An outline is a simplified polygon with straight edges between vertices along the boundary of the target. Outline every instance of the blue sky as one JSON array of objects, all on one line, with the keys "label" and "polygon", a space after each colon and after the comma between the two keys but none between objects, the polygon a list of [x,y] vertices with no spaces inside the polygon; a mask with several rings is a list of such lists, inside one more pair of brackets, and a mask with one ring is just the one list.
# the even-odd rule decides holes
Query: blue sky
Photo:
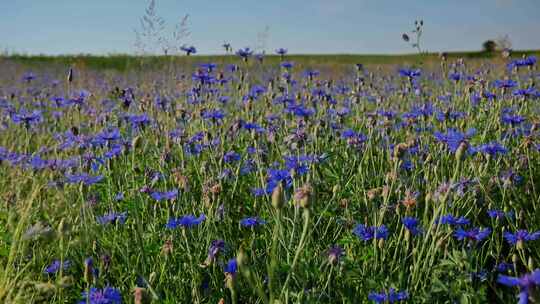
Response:
[{"label": "blue sky", "polygon": [[[214,54],[222,52],[221,45],[225,40],[230,42],[234,48],[256,45],[258,33],[269,27],[267,45],[268,52],[279,47],[288,48],[291,53],[404,53],[414,51],[400,39],[401,33],[412,28],[412,24],[416,18],[423,18],[425,23],[424,48],[429,51],[478,50],[484,40],[508,34],[515,49],[540,48],[540,0],[320,0],[305,1],[293,0],[196,0],[192,1],[176,0],[157,0],[157,10],[171,28],[186,13],[190,15],[190,28],[192,33],[186,43],[194,45],[201,54]],[[149,1],[143,0],[0,0],[0,48],[18,52],[52,54],[95,53],[134,53],[134,32]]]}]

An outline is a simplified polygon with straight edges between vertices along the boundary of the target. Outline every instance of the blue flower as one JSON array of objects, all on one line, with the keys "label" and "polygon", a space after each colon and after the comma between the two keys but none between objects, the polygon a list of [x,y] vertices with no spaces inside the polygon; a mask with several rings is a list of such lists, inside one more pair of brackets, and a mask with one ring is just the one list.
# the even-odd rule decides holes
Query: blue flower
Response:
[{"label": "blue flower", "polygon": [[477,150],[485,154],[492,155],[490,156],[495,156],[499,154],[504,154],[508,153],[508,149],[496,142],[492,142],[490,143],[481,145]]},{"label": "blue flower", "polygon": [[513,91],[512,94],[513,96],[524,97],[539,97],[540,95],[540,91],[539,91],[533,87],[530,87],[526,89],[518,89]]},{"label": "blue flower", "polygon": [[166,223],[166,228],[170,229],[174,229],[180,226],[183,228],[191,228],[200,224],[207,218],[204,214],[201,214],[198,218],[192,215],[187,215],[180,218],[170,218],[167,224]]},{"label": "blue flower", "polygon": [[225,163],[230,163],[239,161],[241,158],[240,154],[234,151],[230,151],[226,153],[225,152],[223,159]]},{"label": "blue flower", "polygon": [[111,287],[106,287],[102,289],[98,289],[93,287],[87,292],[82,293],[83,300],[80,301],[79,304],[122,304],[122,297],[120,292],[118,289]]},{"label": "blue flower", "polygon": [[510,219],[511,219],[514,217],[514,213],[513,211],[505,212],[501,210],[492,209],[487,211],[489,217],[492,218],[498,219],[506,217]]},{"label": "blue flower", "polygon": [[498,275],[497,282],[503,285],[510,287],[519,287],[520,291],[518,298],[519,298],[518,304],[525,304],[529,303],[529,296],[531,292],[534,287],[540,285],[540,269],[535,269],[532,273],[523,275],[522,277],[514,277],[503,275]]},{"label": "blue flower", "polygon": [[215,258],[220,251],[224,250],[225,246],[225,242],[222,240],[213,240],[208,250],[207,264],[213,262]]},{"label": "blue flower", "polygon": [[151,193],[151,196],[154,200],[159,201],[168,200],[172,200],[176,198],[178,194],[178,190],[176,189],[172,189],[174,190],[163,192],[155,191]]},{"label": "blue flower", "polygon": [[505,232],[503,236],[509,244],[514,245],[518,244],[518,242],[532,241],[537,240],[540,236],[540,231],[538,231],[531,233],[526,230],[519,230],[515,233]]},{"label": "blue flower", "polygon": [[501,121],[506,124],[510,124],[513,126],[518,125],[525,121],[525,119],[523,116],[517,115],[513,115],[510,113],[503,113],[501,116]]},{"label": "blue flower", "polygon": [[22,81],[29,82],[33,80],[36,79],[36,75],[32,72],[26,72],[23,76],[22,78],[24,80]]},{"label": "blue flower", "polygon": [[65,175],[67,184],[68,183],[81,183],[81,182],[86,185],[91,185],[100,182],[103,178],[104,177],[100,175],[96,176],[92,176],[88,174],[84,173],[80,173],[78,174],[67,174]]},{"label": "blue flower", "polygon": [[370,292],[368,296],[368,299],[376,303],[393,303],[407,300],[409,297],[408,293],[405,291],[400,291],[402,292],[397,291],[393,288],[390,288],[387,293],[383,291],[379,293],[375,292]]},{"label": "blue flower", "polygon": [[422,230],[420,226],[419,228],[419,221],[417,218],[411,217],[403,217],[402,220],[403,225],[409,230],[412,235],[417,235],[422,233]]},{"label": "blue flower", "polygon": [[98,216],[97,218],[97,222],[102,225],[105,225],[111,223],[115,223],[124,224],[127,217],[127,213],[125,212],[119,213],[111,212],[102,216]]},{"label": "blue flower", "polygon": [[292,69],[294,67],[294,63],[295,62],[285,61],[280,64],[281,66],[282,67],[286,69]]},{"label": "blue flower", "polygon": [[283,183],[284,187],[289,189],[292,185],[292,177],[289,171],[290,170],[272,169],[268,169],[267,172],[267,180],[266,189],[265,187],[266,194],[271,194],[274,189],[279,183]]},{"label": "blue flower", "polygon": [[283,48],[278,48],[280,49],[276,49],[276,54],[281,55],[279,56],[283,56],[287,54],[288,50]]},{"label": "blue flower", "polygon": [[128,115],[125,117],[129,122],[132,126],[134,128],[138,128],[142,127],[151,123],[151,119],[150,118],[146,113],[139,115]]},{"label": "blue flower", "polygon": [[462,74],[454,72],[453,72],[449,74],[449,78],[452,80],[456,82],[460,81],[463,77]]},{"label": "blue flower", "polygon": [[401,68],[403,69],[399,69],[399,74],[404,77],[415,78],[415,77],[419,77],[421,74],[421,70],[419,69],[415,69]]},{"label": "blue flower", "polygon": [[512,69],[515,67],[519,68],[522,67],[528,67],[533,66],[536,64],[537,60],[535,56],[528,56],[528,57],[521,59],[517,59],[510,62],[507,66],[508,69]]},{"label": "blue flower", "polygon": [[180,49],[185,52],[187,56],[192,55],[190,54],[195,54],[197,51],[195,47],[193,46],[182,46]]},{"label": "blue flower", "polygon": [[237,273],[238,267],[237,259],[235,258],[231,258],[227,263],[224,268],[224,272],[226,273],[234,276]]},{"label": "blue flower", "polygon": [[248,47],[247,47],[243,49],[240,49],[235,53],[239,56],[245,61],[247,61],[249,57],[253,55],[253,50],[252,50]]},{"label": "blue flower", "polygon": [[445,215],[441,217],[440,217],[437,222],[440,224],[447,224],[453,226],[459,226],[466,225],[470,224],[470,220],[469,220],[464,217],[455,217],[452,215]]},{"label": "blue flower", "polygon": [[460,132],[454,129],[448,129],[446,133],[434,132],[434,137],[435,135],[436,140],[447,145],[451,152],[455,153],[459,147],[461,143],[466,142],[470,138],[476,133],[476,129],[470,129],[465,133]]},{"label": "blue flower", "polygon": [[204,112],[203,110],[202,117],[205,119],[211,120],[218,121],[222,120],[225,116],[225,113],[221,110],[205,110]]},{"label": "blue flower", "polygon": [[497,264],[495,268],[496,271],[502,273],[504,273],[510,271],[514,269],[514,265],[510,263],[502,262],[498,264]]},{"label": "blue flower", "polygon": [[67,260],[66,260],[62,263],[61,264],[60,260],[54,260],[50,265],[45,268],[44,273],[47,274],[53,274],[57,273],[60,269],[62,267],[64,271],[68,269],[71,265],[71,261]]},{"label": "blue flower", "polygon": [[41,122],[43,119],[41,112],[42,111],[35,110],[31,112],[24,109],[21,109],[20,111],[12,116],[12,121],[17,124],[24,123],[22,124],[28,125],[35,124]]},{"label": "blue flower", "polygon": [[258,226],[266,224],[266,221],[263,220],[258,217],[248,217],[246,218],[242,218],[244,219],[240,220],[240,225],[244,227],[249,227],[249,228]]},{"label": "blue flower", "polygon": [[517,86],[517,82],[513,80],[509,79],[505,80],[496,80],[494,83],[495,87],[500,88],[506,89],[508,88],[512,88],[516,86]]},{"label": "blue flower", "polygon": [[474,228],[470,230],[463,230],[462,228],[458,228],[457,232],[456,230],[454,234],[454,235],[457,240],[470,240],[478,242],[480,242],[490,235],[492,229],[488,228],[481,229],[479,228]]},{"label": "blue flower", "polygon": [[357,224],[353,230],[353,234],[357,236],[359,238],[364,241],[368,241],[374,239],[387,239],[389,234],[388,230],[385,225],[382,225],[378,227],[376,226],[370,226],[372,227],[362,224]]}]

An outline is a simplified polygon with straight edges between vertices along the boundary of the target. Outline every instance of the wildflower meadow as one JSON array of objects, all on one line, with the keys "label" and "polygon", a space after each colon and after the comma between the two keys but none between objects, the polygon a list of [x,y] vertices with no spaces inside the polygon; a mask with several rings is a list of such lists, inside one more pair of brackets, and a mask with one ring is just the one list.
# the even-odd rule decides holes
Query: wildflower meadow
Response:
[{"label": "wildflower meadow", "polygon": [[142,64],[122,71],[56,63],[32,65],[6,60],[0,62],[0,260],[0,303],[265,303],[540,303],[540,91],[536,88],[540,78],[535,55],[476,58],[414,56],[395,64],[358,63],[333,65],[295,61],[285,48],[276,49],[274,55],[261,55],[245,47],[217,63],[199,60],[196,47],[186,46],[182,50],[191,58],[188,64],[173,64],[158,68]]}]

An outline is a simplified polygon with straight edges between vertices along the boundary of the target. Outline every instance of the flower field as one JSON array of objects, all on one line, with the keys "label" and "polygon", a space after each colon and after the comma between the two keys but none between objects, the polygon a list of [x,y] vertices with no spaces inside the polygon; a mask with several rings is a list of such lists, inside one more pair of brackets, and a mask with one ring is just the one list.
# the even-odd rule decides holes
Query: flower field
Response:
[{"label": "flower field", "polygon": [[277,50],[270,63],[247,48],[239,50],[227,63],[195,63],[158,69],[105,70],[57,65],[39,65],[30,70],[14,63],[0,62],[0,263],[0,302],[7,303],[496,303],[540,303],[540,181],[540,91],[536,57],[472,59],[440,58],[429,63],[342,65],[338,68],[294,63],[283,49]]}]

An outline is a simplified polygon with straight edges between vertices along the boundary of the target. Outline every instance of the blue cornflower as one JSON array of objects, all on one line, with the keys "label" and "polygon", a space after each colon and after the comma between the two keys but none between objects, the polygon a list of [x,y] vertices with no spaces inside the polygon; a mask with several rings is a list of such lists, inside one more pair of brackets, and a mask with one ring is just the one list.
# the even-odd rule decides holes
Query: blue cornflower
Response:
[{"label": "blue cornflower", "polygon": [[508,149],[499,143],[495,142],[491,142],[491,143],[481,145],[477,150],[485,154],[492,155],[490,156],[495,156],[499,154],[504,154],[508,153]]},{"label": "blue cornflower", "polygon": [[409,230],[412,235],[422,234],[422,229],[423,228],[419,227],[419,221],[417,218],[411,217],[406,217],[402,218],[402,220],[403,225]]},{"label": "blue cornflower", "polygon": [[488,228],[484,228],[482,229],[478,228],[474,228],[470,230],[463,230],[462,228],[458,228],[458,229],[454,234],[455,238],[460,241],[465,239],[480,242],[490,235],[492,229]]},{"label": "blue cornflower", "polygon": [[409,297],[408,293],[405,291],[400,291],[402,292],[397,291],[393,288],[390,288],[387,293],[383,291],[379,293],[375,292],[370,292],[368,296],[368,299],[376,303],[393,303],[407,300]]},{"label": "blue cornflower", "polygon": [[320,72],[317,70],[307,69],[309,70],[304,71],[303,75],[308,78],[311,79],[312,79],[320,75]]},{"label": "blue cornflower", "polygon": [[512,95],[515,96],[528,98],[526,97],[536,97],[536,98],[540,97],[540,91],[533,87],[528,87],[530,88],[522,89],[513,90]]},{"label": "blue cornflower", "polygon": [[185,52],[187,56],[192,55],[190,54],[195,54],[197,51],[195,47],[193,46],[182,46],[180,49]]},{"label": "blue cornflower", "polygon": [[238,153],[234,151],[230,151],[225,153],[223,159],[225,163],[231,163],[239,161],[241,159],[241,155]]},{"label": "blue cornflower", "polygon": [[12,121],[17,124],[24,123],[22,124],[28,125],[35,124],[41,122],[43,118],[40,110],[35,110],[31,112],[24,109],[21,109],[20,111],[12,116]]},{"label": "blue cornflower", "polygon": [[514,265],[510,263],[502,262],[498,264],[497,264],[495,268],[496,271],[502,273],[504,273],[510,271],[514,269]]},{"label": "blue cornflower", "polygon": [[261,127],[259,124],[250,122],[245,122],[247,123],[243,123],[242,126],[243,128],[249,131],[253,130],[258,133],[262,133],[266,131],[265,128]]},{"label": "blue cornflower", "polygon": [[510,62],[507,66],[508,69],[512,69],[515,67],[519,68],[522,67],[528,67],[532,66],[536,64],[537,60],[535,56],[528,56],[528,57],[521,59],[517,59]]},{"label": "blue cornflower", "polygon": [[127,115],[126,118],[132,126],[132,127],[136,128],[138,127],[142,127],[151,123],[151,120],[149,116],[145,113],[144,113],[140,115],[134,115],[136,114],[131,115]]},{"label": "blue cornflower", "polygon": [[57,273],[60,269],[61,268],[63,268],[64,271],[68,269],[71,265],[71,261],[70,260],[66,260],[62,263],[61,264],[60,260],[54,260],[51,264],[46,267],[44,271],[45,274],[53,274]]},{"label": "blue cornflower", "polygon": [[469,220],[464,217],[455,217],[452,215],[445,215],[441,217],[440,217],[437,222],[440,224],[447,224],[453,226],[459,226],[466,225],[470,224],[470,220]]},{"label": "blue cornflower", "polygon": [[513,211],[505,212],[501,210],[492,209],[487,211],[489,217],[492,218],[498,219],[506,217],[511,218],[515,217],[514,216],[514,212]]},{"label": "blue cornflower", "polygon": [[295,62],[285,61],[280,64],[281,66],[282,67],[286,69],[292,69],[294,67],[294,63]]},{"label": "blue cornflower", "polygon": [[208,251],[208,256],[206,262],[208,264],[212,263],[215,259],[215,258],[220,251],[224,250],[225,246],[225,242],[222,240],[213,240],[211,243],[211,244]]},{"label": "blue cornflower", "polygon": [[174,190],[163,192],[155,191],[151,193],[151,196],[154,200],[159,201],[168,200],[172,200],[176,198],[178,194],[178,190],[176,189],[172,189]]},{"label": "blue cornflower", "polygon": [[118,128],[114,128],[112,129],[104,130],[96,135],[94,139],[95,143],[99,145],[105,144],[107,142],[115,141],[121,139],[121,135],[119,130]]},{"label": "blue cornflower", "polygon": [[236,258],[231,258],[227,263],[224,268],[224,272],[233,276],[237,273],[238,269],[238,263]]},{"label": "blue cornflower", "polygon": [[267,172],[267,183],[265,189],[265,190],[267,194],[271,194],[274,189],[279,183],[283,183],[283,184],[286,188],[290,188],[292,185],[292,178],[291,174],[289,170],[275,169],[268,169]]},{"label": "blue cornflower", "polygon": [[97,222],[102,225],[105,225],[111,223],[115,223],[124,224],[126,220],[127,216],[126,212],[119,213],[111,212],[102,216],[98,216],[97,218]]},{"label": "blue cornflower", "polygon": [[118,289],[111,287],[106,287],[102,289],[98,289],[94,287],[87,292],[82,293],[83,300],[80,301],[79,304],[122,304],[122,297],[120,292]]},{"label": "blue cornflower", "polygon": [[36,75],[32,72],[26,72],[23,76],[22,78],[24,80],[22,81],[29,82],[33,80],[36,79]]},{"label": "blue cornflower", "polygon": [[240,49],[235,53],[239,56],[245,61],[247,61],[249,57],[253,55],[253,50],[252,50],[248,47],[247,47],[243,49]]},{"label": "blue cornflower", "polygon": [[205,110],[204,112],[203,110],[202,116],[204,119],[211,120],[217,120],[215,121],[221,120],[225,117],[225,113],[221,110]]},{"label": "blue cornflower", "polygon": [[331,247],[327,250],[328,262],[333,265],[337,264],[342,256],[344,255],[344,250],[338,245],[336,245]]},{"label": "blue cornflower", "polygon": [[530,293],[534,287],[540,285],[540,269],[537,269],[530,273],[531,274],[526,274],[521,277],[514,277],[503,275],[498,275],[497,282],[503,285],[510,287],[514,287],[516,286],[520,288],[520,292],[518,297],[519,299],[518,304],[525,304],[529,303],[529,297]]},{"label": "blue cornflower", "polygon": [[123,192],[119,192],[115,195],[114,200],[116,201],[120,201],[124,200],[124,194]]},{"label": "blue cornflower", "polygon": [[506,124],[509,124],[513,126],[518,125],[524,122],[525,120],[526,119],[522,116],[518,115],[513,115],[510,113],[503,113],[501,116],[501,121]]},{"label": "blue cornflower", "polygon": [[463,75],[459,73],[455,72],[451,72],[453,73],[450,73],[448,77],[452,80],[456,82],[460,81],[463,77]]},{"label": "blue cornflower", "polygon": [[451,152],[455,153],[459,147],[461,143],[466,142],[470,138],[476,133],[476,129],[470,129],[465,133],[460,132],[454,129],[449,128],[446,133],[434,132],[434,135],[437,141],[445,144],[449,148]]},{"label": "blue cornflower", "polygon": [[521,229],[523,230],[519,230],[515,233],[505,232],[503,236],[509,244],[514,245],[525,242],[526,241],[532,241],[537,240],[540,236],[540,231],[538,231],[531,233],[526,230]]},{"label": "blue cornflower", "polygon": [[287,54],[288,50],[283,48],[278,48],[280,49],[276,49],[276,54],[281,55],[279,56],[283,56]]},{"label": "blue cornflower", "polygon": [[209,62],[211,63],[203,63],[199,65],[200,68],[209,72],[211,72],[215,70],[218,66],[217,64],[213,63]]},{"label": "blue cornflower", "polygon": [[244,227],[249,227],[249,228],[258,226],[266,224],[266,221],[261,219],[258,217],[248,217],[246,218],[242,218],[244,219],[240,220],[240,225]]},{"label": "blue cornflower", "polygon": [[180,218],[170,218],[167,224],[166,223],[166,228],[170,229],[174,229],[180,226],[183,228],[191,228],[200,224],[206,219],[206,216],[202,213],[198,218],[192,215],[187,215]]},{"label": "blue cornflower", "polygon": [[374,239],[387,239],[389,234],[388,230],[385,225],[382,225],[378,227],[376,226],[370,226],[372,227],[362,224],[357,224],[353,230],[353,234],[357,236],[359,238],[364,241],[368,241]]},{"label": "blue cornflower", "polygon": [[518,85],[516,81],[509,79],[505,79],[507,80],[496,80],[494,83],[495,87],[500,88],[506,89],[515,87]]},{"label": "blue cornflower", "polygon": [[421,74],[421,70],[419,69],[415,69],[401,68],[403,69],[399,69],[399,72],[400,76],[412,78],[419,77]]},{"label": "blue cornflower", "polygon": [[81,183],[81,182],[86,185],[91,185],[100,182],[103,178],[104,177],[100,175],[96,176],[92,176],[88,174],[84,173],[79,173],[77,174],[67,174],[65,175],[67,184],[68,183]]}]

